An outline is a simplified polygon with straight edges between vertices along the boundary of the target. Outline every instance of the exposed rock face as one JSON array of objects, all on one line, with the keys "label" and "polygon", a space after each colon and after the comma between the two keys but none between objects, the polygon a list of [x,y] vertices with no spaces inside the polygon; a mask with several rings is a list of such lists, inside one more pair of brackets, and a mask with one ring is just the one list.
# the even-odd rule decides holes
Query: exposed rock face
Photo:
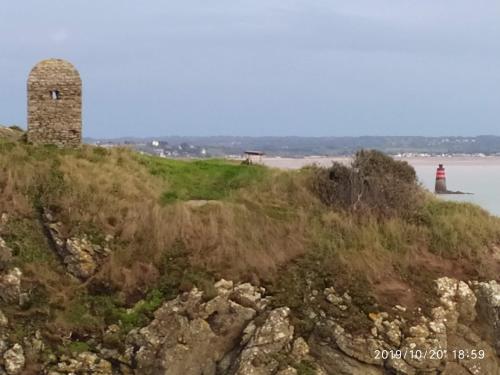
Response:
[{"label": "exposed rock face", "polygon": [[113,371],[111,363],[98,357],[96,354],[88,352],[79,353],[75,358],[61,358],[61,362],[57,365],[55,369],[50,371],[48,375],[71,375],[75,374],[88,375],[112,375]]},{"label": "exposed rock face", "polygon": [[[202,292],[196,289],[164,304],[155,314],[155,318],[149,326],[130,333],[127,340],[135,349],[136,372],[140,374],[171,375],[177,374],[200,375],[231,374],[235,375],[260,374],[296,374],[296,369],[292,367],[283,368],[277,359],[279,355],[289,355],[299,362],[308,356],[309,349],[304,339],[296,340],[292,348],[294,329],[290,322],[290,309],[286,307],[263,311],[269,300],[262,297],[266,290],[247,284],[235,285],[231,282],[222,280],[215,284],[218,296],[204,303]],[[260,310],[264,322],[258,323],[255,319]]]},{"label": "exposed rock face", "polygon": [[[448,352],[452,354],[448,357],[453,360],[446,363],[445,374],[461,374],[465,368],[467,374],[481,375],[485,374],[500,375],[500,369],[499,361],[493,348],[479,337],[467,326],[458,323],[456,331],[447,336]],[[460,358],[460,353],[473,353],[480,351],[484,352],[484,358]],[[458,357],[454,359],[454,350]],[[456,372],[450,372],[452,368]]]},{"label": "exposed rock face", "polygon": [[282,370],[277,373],[277,375],[297,375],[298,373],[296,369],[292,367],[287,367],[287,368]]},{"label": "exposed rock face", "polygon": [[[430,316],[419,314],[412,316],[412,324],[399,314],[407,310],[402,305],[394,309],[396,315],[382,312],[368,314],[373,326],[362,334],[354,334],[342,327],[337,318],[324,311],[316,311],[315,327],[307,340],[297,335],[292,320],[292,311],[287,307],[268,307],[272,297],[267,297],[265,289],[248,284],[234,285],[232,281],[221,280],[214,285],[218,295],[209,300],[196,288],[165,303],[157,310],[150,324],[127,334],[124,347],[111,349],[97,342],[94,352],[86,352],[53,358],[43,369],[43,375],[178,375],[328,375],[394,375],[442,374],[449,375],[500,375],[500,360],[489,338],[480,337],[473,328],[478,316],[487,324],[492,337],[498,339],[498,283],[472,283],[475,294],[467,284],[450,278],[441,278],[435,283],[439,304],[431,310]],[[46,348],[39,332],[19,343],[13,343],[1,335],[9,325],[8,319],[0,311],[0,374],[21,375],[26,368],[26,358],[34,358]],[[332,287],[322,294],[317,291],[313,294],[325,304],[346,305],[350,310],[353,306],[350,297],[338,295]],[[121,332],[118,324],[107,327],[106,334],[111,335]],[[479,357],[459,353],[480,353]]]},{"label": "exposed rock face", "polygon": [[0,276],[0,299],[7,303],[13,303],[18,304],[19,302],[21,291],[21,281],[22,273],[19,268],[13,268],[6,273]]},{"label": "exposed rock face", "polygon": [[0,329],[3,328],[7,327],[8,323],[8,319],[2,311],[0,309]]},{"label": "exposed rock face", "polygon": [[4,353],[3,357],[5,370],[8,375],[15,375],[22,374],[25,364],[25,360],[23,348],[19,344],[15,344],[15,345]]},{"label": "exposed rock face", "polygon": [[110,252],[106,249],[103,249],[101,246],[93,244],[86,238],[70,238],[66,240],[64,249],[66,254],[63,256],[63,260],[67,267],[68,272],[81,279],[86,279],[93,275],[97,271],[98,265],[98,260]]},{"label": "exposed rock face", "polygon": [[6,269],[10,264],[12,260],[12,250],[8,247],[6,243],[2,237],[0,237],[0,272]]},{"label": "exposed rock face", "polygon": [[[254,309],[242,306],[229,299],[229,285],[225,288],[219,285],[219,295],[208,302],[202,302],[203,293],[195,289],[165,304],[156,312],[154,321],[148,326],[130,334],[128,339],[136,348],[136,358],[138,372],[145,375],[152,374],[158,375],[191,374],[215,374],[218,363],[223,359],[224,355],[238,345],[242,333],[248,323],[255,317],[256,313]],[[249,293],[248,298],[254,293]]]},{"label": "exposed rock face", "polygon": [[236,286],[231,294],[231,299],[235,302],[243,306],[251,308],[258,311],[263,310],[267,306],[268,300],[262,298],[263,289],[254,287],[254,286],[248,283],[244,283]]},{"label": "exposed rock face", "polygon": [[484,320],[489,328],[490,336],[489,338],[492,340],[498,354],[500,356],[500,284],[495,281],[490,281],[489,283],[483,282],[474,284],[474,287],[478,301],[478,309],[480,318]]},{"label": "exposed rock face", "polygon": [[323,366],[327,374],[350,375],[380,375],[384,374],[383,368],[361,362],[347,355],[330,343],[322,340],[317,335],[313,335],[310,340],[311,352],[316,361]]},{"label": "exposed rock face", "polygon": [[[495,308],[496,287],[491,288],[491,284],[477,286],[484,289],[478,295],[477,299],[470,287],[465,283],[454,279],[443,278],[436,281],[436,292],[440,299],[440,305],[433,309],[431,317],[421,316],[418,322],[410,325],[402,318],[390,319],[388,313],[369,314],[374,325],[369,336],[353,336],[327,317],[317,324],[317,328],[309,340],[311,351],[316,361],[332,374],[352,374],[356,375],[367,374],[435,374],[439,373],[452,374],[500,374],[500,363],[492,347],[475,334],[467,325],[476,319],[476,302],[484,299],[491,326],[496,328],[494,316],[498,317],[498,312]],[[484,358],[459,358],[459,350],[471,353],[480,350]],[[340,304],[340,297],[327,293],[327,300]],[[405,307],[399,307],[397,311],[404,311]],[[386,357],[381,357],[384,352]]]},{"label": "exposed rock face", "polygon": [[283,351],[286,353],[290,350],[290,344],[293,339],[294,328],[290,323],[289,318],[290,310],[286,307],[282,307],[271,311],[264,324],[259,328],[255,328],[255,332],[242,351],[237,361],[234,370],[229,372],[236,375],[257,374],[267,375],[275,373],[279,368],[279,363],[274,356]]},{"label": "exposed rock face", "polygon": [[[474,333],[468,326],[476,317],[476,297],[467,284],[453,279],[444,278],[436,281],[436,291],[441,303],[433,309],[431,318],[421,315],[420,320],[410,325],[401,317],[392,318],[385,312],[369,315],[374,325],[370,334],[356,336],[351,334],[324,313],[319,312],[315,315],[320,317],[308,343],[301,337],[294,338],[294,328],[290,319],[290,311],[286,306],[267,311],[262,302],[265,291],[246,284],[234,286],[232,282],[223,280],[215,284],[218,296],[204,303],[202,293],[196,289],[167,303],[156,312],[155,319],[149,326],[129,335],[128,341],[134,345],[138,374],[189,374],[270,375],[274,374],[289,375],[298,374],[301,363],[308,363],[308,372],[320,374],[371,375],[394,374],[500,374],[500,367],[498,359],[490,345]],[[331,287],[324,292],[325,300],[338,306],[351,303],[350,298],[340,297]],[[484,358],[457,358],[450,354],[454,350],[482,350]],[[410,353],[403,357],[397,351]],[[396,311],[406,311],[401,305]],[[429,353],[424,357],[418,353]]]},{"label": "exposed rock face", "polygon": [[477,301],[476,297],[473,292],[465,282],[446,277],[436,280],[437,293],[440,298],[442,308],[445,309],[446,315],[446,325],[449,330],[454,330],[455,327],[459,318],[465,323],[469,323],[475,320],[476,316],[475,306]]},{"label": "exposed rock face", "polygon": [[104,258],[108,256],[110,252],[108,248],[93,243],[85,236],[78,238],[74,237],[70,238],[65,238],[63,234],[61,223],[55,222],[51,214],[47,212],[44,215],[44,224],[50,236],[50,239],[66,267],[67,271],[74,276],[80,279],[85,280],[94,275],[97,271]]}]

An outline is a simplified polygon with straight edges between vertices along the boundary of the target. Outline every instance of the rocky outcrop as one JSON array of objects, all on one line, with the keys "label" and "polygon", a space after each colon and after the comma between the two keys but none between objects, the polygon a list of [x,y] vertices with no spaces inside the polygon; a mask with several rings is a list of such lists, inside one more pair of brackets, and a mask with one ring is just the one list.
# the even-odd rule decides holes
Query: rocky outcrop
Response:
[{"label": "rocky outcrop", "polygon": [[[238,375],[255,374],[261,374],[263,375],[276,373],[280,365],[275,356],[282,352],[288,353],[291,349],[290,345],[293,339],[294,329],[289,320],[290,311],[287,307],[283,307],[271,311],[269,315],[262,326],[257,328],[254,323],[247,328],[246,337],[250,337],[240,354],[236,363],[230,374]],[[290,370],[283,370],[290,373]],[[246,341],[244,336],[243,342]]]},{"label": "rocky outcrop", "polygon": [[5,370],[8,375],[15,375],[22,374],[25,364],[25,358],[23,349],[20,344],[15,344],[3,354],[4,366]]},{"label": "rocky outcrop", "polygon": [[[475,320],[476,316],[475,306],[477,301],[475,294],[465,282],[446,277],[436,280],[436,291],[440,299],[442,312],[444,313],[443,320],[449,330],[453,331],[454,330],[459,319],[465,323],[470,323]],[[442,313],[437,311],[433,314],[437,316]]]},{"label": "rocky outcrop", "polygon": [[[496,288],[490,284],[476,285],[476,295],[465,282],[449,278],[436,279],[436,292],[440,303],[432,311],[431,316],[422,315],[411,324],[399,315],[391,319],[388,313],[384,312],[369,314],[374,325],[369,334],[354,336],[347,332],[337,323],[327,316],[320,321],[309,341],[312,353],[317,362],[332,374],[414,374],[427,373],[462,374],[500,374],[500,363],[493,348],[473,332],[469,326],[476,318],[476,301],[483,301],[481,311],[486,311],[489,323],[494,329],[497,325],[495,305]],[[327,290],[328,300],[340,305],[343,303],[340,297]],[[396,311],[406,311],[404,307],[399,306]]]},{"label": "rocky outcrop", "polygon": [[268,310],[269,298],[264,297],[265,290],[249,284],[234,285],[229,281],[221,280],[214,285],[218,295],[206,302],[202,292],[196,289],[164,304],[155,314],[155,318],[148,326],[128,334],[127,342],[134,348],[133,355],[137,373],[144,374],[166,375],[183,374],[191,375],[230,374],[234,375],[261,374],[295,374],[296,369],[291,366],[285,366],[279,361],[279,357],[289,357],[291,362],[299,362],[308,356],[309,348],[304,339],[294,341],[294,328],[290,321],[290,308],[284,307]]},{"label": "rocky outcrop", "polygon": [[[173,374],[215,374],[217,368],[226,354],[232,351],[238,345],[244,330],[248,324],[256,315],[256,310],[239,304],[229,298],[234,291],[230,283],[217,285],[218,296],[206,302],[203,301],[203,293],[196,289],[164,304],[155,314],[155,318],[150,325],[130,334],[127,341],[135,347],[135,357],[138,372],[145,375],[150,374]],[[253,300],[255,289],[249,289],[244,297],[249,300]]]},{"label": "rocky outcrop", "polygon": [[1,236],[0,238],[0,272],[3,271],[8,268],[12,260],[12,251],[5,241]]},{"label": "rocky outcrop", "polygon": [[[493,348],[468,326],[476,319],[476,303],[479,299],[466,282],[444,278],[436,281],[436,293],[440,301],[429,316],[422,315],[410,324],[401,316],[382,312],[369,314],[374,327],[364,335],[354,335],[345,330],[338,322],[323,311],[317,311],[313,316],[320,317],[308,342],[301,337],[294,338],[295,329],[291,321],[290,310],[286,307],[267,309],[269,298],[264,298],[265,291],[249,284],[235,285],[229,281],[222,280],[215,284],[218,296],[204,303],[202,293],[196,289],[167,303],[156,312],[155,319],[149,326],[130,334],[128,341],[134,345],[138,374],[191,374],[268,375],[277,374],[292,375],[304,370],[304,362],[310,374],[378,375],[387,374],[500,374],[500,364]],[[333,288],[327,288],[323,293],[325,300],[343,310],[353,302],[348,295],[339,296]],[[473,353],[481,350],[481,358],[461,357],[461,352]],[[399,306],[394,309],[397,313],[405,312],[406,308]]]},{"label": "rocky outcrop", "polygon": [[481,320],[483,320],[487,326],[487,334],[495,347],[499,356],[500,354],[500,284],[495,281],[489,281],[491,282],[472,283],[477,297],[478,303],[478,309]]},{"label": "rocky outcrop", "polygon": [[5,328],[7,327],[9,322],[8,319],[2,311],[0,309],[0,329]]},{"label": "rocky outcrop", "polygon": [[67,239],[64,248],[65,252],[61,249],[60,253],[67,268],[68,272],[81,279],[86,279],[93,275],[97,270],[102,258],[109,254],[109,249],[100,246],[92,243],[85,237],[81,238],[71,238]]},{"label": "rocky outcrop", "polygon": [[[265,289],[247,283],[234,285],[231,281],[222,280],[213,285],[216,293],[211,299],[195,288],[162,305],[154,314],[154,318],[147,326],[131,331],[120,345],[110,349],[96,337],[92,338],[92,352],[66,354],[53,358],[44,367],[43,374],[48,375],[178,375],[325,375],[329,374],[352,375],[406,375],[429,374],[460,375],[500,375],[500,360],[492,344],[498,337],[498,283],[468,283],[449,278],[436,279],[435,288],[438,304],[426,315],[417,310],[409,320],[405,306],[397,306],[390,312],[381,311],[368,314],[372,327],[363,333],[354,334],[343,326],[340,318],[322,307],[334,305],[337,311],[349,311],[355,306],[347,292],[341,296],[332,288],[311,292],[312,297],[319,298],[320,302],[311,313],[316,318],[312,332],[308,337],[297,336],[297,330],[293,323],[293,313],[287,306],[273,307]],[[28,358],[36,358],[46,347],[39,332],[33,337],[27,338],[19,344],[0,337],[0,374],[16,375],[23,374]],[[108,327],[103,337],[120,335],[120,326],[114,325]],[[475,327],[479,323],[487,326],[491,337],[481,337]],[[9,320],[0,312],[0,335],[9,325]]]},{"label": "rocky outcrop", "polygon": [[315,359],[325,370],[327,374],[350,375],[380,375],[384,374],[383,368],[361,362],[347,355],[330,343],[322,340],[316,335],[313,335],[310,340],[311,352]]},{"label": "rocky outcrop", "polygon": [[43,215],[43,222],[49,237],[50,241],[65,265],[68,272],[79,279],[86,280],[97,272],[99,266],[110,253],[110,248],[96,244],[89,240],[88,236],[66,238],[62,229],[62,223],[55,221],[52,214],[46,211]]},{"label": "rocky outcrop", "polygon": [[61,358],[60,361],[55,368],[49,371],[47,375],[71,375],[75,374],[84,375],[112,375],[113,371],[111,363],[99,357],[95,354],[90,352],[83,352],[72,358],[66,356]]}]

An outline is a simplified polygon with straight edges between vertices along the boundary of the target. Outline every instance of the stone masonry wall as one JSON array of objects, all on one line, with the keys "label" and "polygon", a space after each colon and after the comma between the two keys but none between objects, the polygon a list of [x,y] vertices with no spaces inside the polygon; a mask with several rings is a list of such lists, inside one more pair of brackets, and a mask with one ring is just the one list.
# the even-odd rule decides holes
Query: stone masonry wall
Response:
[{"label": "stone masonry wall", "polygon": [[32,70],[27,81],[28,97],[28,142],[35,144],[51,144],[73,147],[81,144],[82,112],[82,84],[79,73],[71,63],[60,59],[49,59],[38,63]]}]

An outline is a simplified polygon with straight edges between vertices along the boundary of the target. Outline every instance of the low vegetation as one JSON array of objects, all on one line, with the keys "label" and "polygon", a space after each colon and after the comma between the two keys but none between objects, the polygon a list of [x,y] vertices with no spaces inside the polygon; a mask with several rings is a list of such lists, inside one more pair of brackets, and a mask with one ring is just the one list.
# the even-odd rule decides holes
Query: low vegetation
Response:
[{"label": "low vegetation", "polygon": [[226,198],[235,190],[255,184],[262,180],[266,172],[265,168],[258,166],[246,168],[236,164],[214,159],[208,160],[198,160],[190,162],[168,159],[164,159],[144,156],[140,161],[148,170],[152,175],[161,177],[166,183],[168,187],[161,197],[162,202],[167,203],[171,203],[177,201],[200,200],[218,200]]},{"label": "low vegetation", "polygon": [[[411,167],[374,151],[361,151],[350,166],[335,164],[329,169],[307,168],[297,171],[283,171],[222,160],[170,160],[140,155],[125,148],[108,149],[86,146],[72,150],[27,145],[21,141],[22,135],[7,138],[2,132],[0,139],[0,214],[7,213],[8,221],[0,227],[0,235],[14,251],[16,265],[22,268],[34,299],[22,313],[6,307],[6,314],[14,316],[20,330],[36,329],[43,324],[55,343],[71,331],[75,350],[86,350],[85,338],[89,332],[102,332],[107,325],[117,324],[122,328],[117,337],[108,337],[109,345],[118,345],[122,334],[135,327],[144,325],[163,301],[195,286],[211,295],[214,281],[221,277],[265,285],[276,295],[275,303],[291,306],[299,325],[306,332],[309,328],[303,297],[308,290],[334,286],[340,291],[349,291],[362,310],[349,316],[338,315],[354,328],[363,328],[365,314],[392,300],[398,292],[411,303],[427,298],[425,283],[437,274],[464,274],[471,277],[486,278],[497,274],[499,266],[482,261],[493,246],[500,243],[500,221],[474,205],[441,201],[422,190]],[[66,237],[88,235],[94,243],[104,244],[108,237],[112,253],[101,265],[96,275],[82,283],[69,276],[48,242],[40,221],[41,210],[49,210],[62,225]],[[382,286],[385,282],[395,286],[390,295]],[[409,285],[416,290],[415,295],[403,296]],[[308,365],[304,364],[302,373],[309,373]]]},{"label": "low vegetation", "polygon": [[361,150],[356,154],[351,165],[346,165],[336,162],[328,169],[317,168],[313,182],[313,188],[322,201],[333,208],[364,214],[369,214],[387,218],[391,216],[410,217],[416,214],[423,204],[423,193],[418,184],[415,170],[404,161],[396,161],[381,152]]}]

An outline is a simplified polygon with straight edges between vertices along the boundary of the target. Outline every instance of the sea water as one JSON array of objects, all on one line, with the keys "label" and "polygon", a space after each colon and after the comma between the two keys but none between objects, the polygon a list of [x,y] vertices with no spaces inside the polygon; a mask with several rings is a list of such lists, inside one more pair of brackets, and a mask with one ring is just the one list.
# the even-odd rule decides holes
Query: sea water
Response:
[{"label": "sea water", "polygon": [[[472,195],[438,195],[442,199],[447,199],[459,201],[471,202],[479,205],[494,215],[500,216],[500,200],[498,194],[500,190],[500,163],[485,163],[483,164],[479,161],[476,160],[468,162],[452,162],[445,163],[448,190],[455,191],[470,192]],[[426,188],[433,192],[434,191],[435,177],[437,165],[432,164],[414,163],[410,162],[414,167],[421,182]]]}]

